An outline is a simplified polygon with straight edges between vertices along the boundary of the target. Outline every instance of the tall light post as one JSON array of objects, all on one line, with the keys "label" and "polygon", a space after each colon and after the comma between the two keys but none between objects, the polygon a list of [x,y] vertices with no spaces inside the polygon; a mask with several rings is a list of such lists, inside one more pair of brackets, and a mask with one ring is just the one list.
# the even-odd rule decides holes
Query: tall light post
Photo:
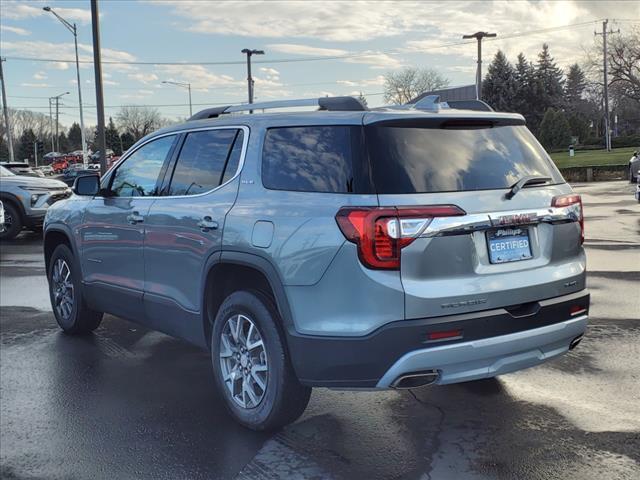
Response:
[{"label": "tall light post", "polygon": [[[254,93],[253,86],[254,88],[254,83],[251,72],[251,57],[254,55],[263,55],[266,53],[262,50],[248,49],[245,48],[240,52],[247,55],[247,71],[248,93],[248,103],[252,105],[254,97]],[[249,112],[252,113],[252,111]]]},{"label": "tall light post", "polygon": [[495,33],[489,33],[480,31],[473,34],[467,35],[463,35],[462,39],[469,39],[473,38],[477,39],[478,56],[477,61],[476,84],[476,97],[479,101],[481,98],[482,72],[482,38],[493,38],[498,35]]},{"label": "tall light post", "polygon": [[[59,151],[59,121],[59,101],[61,97],[70,93],[71,92],[65,92],[63,93],[49,98],[50,106],[51,110],[51,105],[54,100],[55,102],[55,147],[54,149],[54,143],[52,139],[52,151]],[[52,127],[52,138],[54,134]]]},{"label": "tall light post", "polygon": [[188,90],[189,104],[190,117],[193,115],[192,110],[191,86],[191,84],[187,82],[164,81],[163,81],[161,82],[164,84],[169,84],[187,88]]},{"label": "tall light post", "polygon": [[50,7],[47,6],[42,8],[43,10],[51,13],[72,33],[74,37],[76,62],[77,80],[79,105],[79,109],[81,133],[81,137],[83,156],[83,163],[85,168],[87,168],[87,149],[85,135],[83,116],[83,109],[81,87],[79,64],[77,32],[76,23],[72,24],[61,17]]}]

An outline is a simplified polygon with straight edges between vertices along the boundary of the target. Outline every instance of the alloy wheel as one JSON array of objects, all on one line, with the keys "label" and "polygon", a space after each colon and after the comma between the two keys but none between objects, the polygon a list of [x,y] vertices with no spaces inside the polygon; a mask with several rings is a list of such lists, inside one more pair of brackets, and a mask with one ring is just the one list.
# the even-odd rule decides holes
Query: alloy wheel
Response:
[{"label": "alloy wheel", "polygon": [[255,323],[248,316],[241,314],[237,314],[227,319],[222,331],[220,341],[219,357],[223,380],[234,402],[239,406],[246,409],[255,408],[260,404],[266,392],[268,377],[268,369],[267,354],[262,337]]},{"label": "alloy wheel", "polygon": [[52,289],[54,300],[54,306],[59,316],[66,321],[70,319],[73,310],[74,294],[74,287],[72,282],[71,271],[66,261],[62,258],[58,258],[54,265],[52,276]]}]

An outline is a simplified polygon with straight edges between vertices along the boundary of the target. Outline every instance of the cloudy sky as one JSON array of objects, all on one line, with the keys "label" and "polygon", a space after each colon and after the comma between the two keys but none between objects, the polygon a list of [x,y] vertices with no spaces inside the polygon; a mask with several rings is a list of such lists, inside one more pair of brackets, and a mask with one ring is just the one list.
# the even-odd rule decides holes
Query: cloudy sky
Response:
[{"label": "cloudy sky", "polygon": [[[483,58],[488,62],[499,48],[513,60],[520,51],[533,60],[544,42],[549,43],[552,54],[561,67],[581,60],[594,41],[594,29],[602,30],[601,21],[608,16],[612,28],[624,30],[640,26],[640,1],[449,1],[445,2],[289,1],[150,1],[100,0],[106,113],[113,116],[121,105],[155,105],[166,117],[188,116],[187,91],[160,83],[164,80],[192,82],[194,111],[213,104],[246,102],[246,72],[241,48],[265,49],[266,56],[254,57],[255,100],[364,93],[372,107],[382,104],[383,74],[406,65],[435,68],[451,80],[451,86],[474,83],[476,45],[460,39],[462,35],[482,30],[498,33],[498,38],[483,45]],[[41,10],[48,4],[63,17],[78,24],[80,59],[91,62],[92,49],[89,1],[24,1],[0,0],[0,54],[8,59],[4,64],[9,107],[26,108],[48,113],[48,97],[67,92],[60,121],[67,126],[79,116],[74,64],[73,37],[51,14]],[[81,78],[86,124],[95,124],[95,98],[92,63],[82,63]]]}]

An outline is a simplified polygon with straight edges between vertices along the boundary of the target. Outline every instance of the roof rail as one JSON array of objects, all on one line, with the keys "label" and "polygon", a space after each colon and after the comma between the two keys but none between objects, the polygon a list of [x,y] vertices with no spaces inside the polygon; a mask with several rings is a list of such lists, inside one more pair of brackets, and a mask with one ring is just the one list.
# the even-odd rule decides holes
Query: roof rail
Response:
[{"label": "roof rail", "polygon": [[190,121],[217,117],[221,115],[235,112],[259,110],[310,106],[311,107],[319,107],[320,110],[333,111],[365,111],[369,109],[357,99],[349,96],[343,96],[341,97],[326,97],[303,99],[298,99],[241,104],[217,107],[206,109],[199,112],[189,118]]}]

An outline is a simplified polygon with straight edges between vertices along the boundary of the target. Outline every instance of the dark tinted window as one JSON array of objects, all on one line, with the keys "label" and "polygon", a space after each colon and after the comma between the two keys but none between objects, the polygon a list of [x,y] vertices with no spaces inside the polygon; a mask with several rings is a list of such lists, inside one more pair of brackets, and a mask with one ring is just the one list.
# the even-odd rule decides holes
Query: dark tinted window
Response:
[{"label": "dark tinted window", "polygon": [[366,128],[366,136],[375,186],[378,193],[404,193],[458,191],[508,188],[525,175],[550,176],[555,184],[562,182],[562,178],[544,150],[525,126],[497,126],[492,128],[487,126],[471,128],[459,125],[454,128],[427,128],[391,126],[374,126]]},{"label": "dark tinted window", "polygon": [[233,146],[237,136],[241,136],[241,131],[234,129],[222,129],[188,133],[180,152],[173,175],[168,195],[193,195],[209,191],[220,185],[225,173],[225,166],[233,151]]},{"label": "dark tinted window", "polygon": [[266,188],[282,190],[299,191],[345,193],[354,191],[353,179],[354,149],[356,139],[359,139],[359,127],[339,126],[314,126],[310,127],[293,127],[269,129],[266,135],[263,152],[262,175],[263,184]]},{"label": "dark tinted window", "polygon": [[175,134],[154,140],[139,148],[120,165],[115,172],[112,180],[111,189],[114,195],[122,197],[149,196],[157,195],[158,178],[166,158],[175,140]]}]

